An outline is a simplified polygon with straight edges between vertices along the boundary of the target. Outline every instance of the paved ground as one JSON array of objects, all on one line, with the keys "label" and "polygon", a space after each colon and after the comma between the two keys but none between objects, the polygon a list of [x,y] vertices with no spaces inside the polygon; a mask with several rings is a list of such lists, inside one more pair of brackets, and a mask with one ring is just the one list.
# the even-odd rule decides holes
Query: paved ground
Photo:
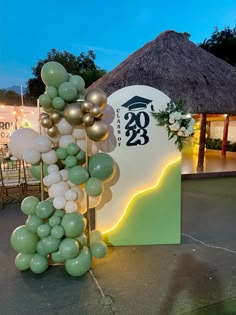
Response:
[{"label": "paved ground", "polygon": [[[66,274],[63,267],[53,267],[41,275],[35,275],[30,272],[20,272],[16,270],[14,263],[15,253],[9,243],[10,235],[14,228],[25,222],[25,217],[21,212],[18,204],[12,204],[6,207],[0,214],[0,315],[57,314],[104,315],[108,314],[141,315],[205,315],[236,315],[236,194],[236,176],[228,178],[187,180],[183,180],[182,199],[182,240],[181,245],[168,245],[117,247],[109,248],[108,256],[102,260],[94,260],[92,272],[87,274],[81,278],[73,278]],[[227,248],[235,252],[231,252],[220,248],[209,247],[193,239],[197,239],[207,244],[217,247]]]}]

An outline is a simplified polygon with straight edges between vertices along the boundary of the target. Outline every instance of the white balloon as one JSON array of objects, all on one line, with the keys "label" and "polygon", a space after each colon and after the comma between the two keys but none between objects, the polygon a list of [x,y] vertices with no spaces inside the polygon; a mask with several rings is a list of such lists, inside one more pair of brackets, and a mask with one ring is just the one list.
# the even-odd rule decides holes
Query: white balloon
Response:
[{"label": "white balloon", "polygon": [[66,118],[62,118],[56,125],[61,135],[71,135],[73,130],[73,127],[64,119]]},{"label": "white balloon", "polygon": [[77,196],[76,202],[77,201],[78,203],[81,199],[82,200],[84,193],[82,189],[81,189],[77,186],[73,186],[71,189],[76,192]]},{"label": "white balloon", "polygon": [[58,159],[56,155],[56,152],[53,150],[50,151],[46,153],[42,153],[42,158],[43,162],[49,165],[51,164],[55,164],[56,163]]},{"label": "white balloon", "polygon": [[58,183],[62,181],[62,177],[60,173],[58,172],[54,172],[52,173],[51,173],[47,176],[49,176],[49,180],[51,183],[51,185],[54,184]]},{"label": "white balloon", "polygon": [[52,144],[58,144],[61,136],[57,135],[59,136],[52,137],[48,137],[50,136],[47,137],[54,143]]},{"label": "white balloon", "polygon": [[52,192],[51,188],[48,188],[48,193],[49,197],[53,198],[54,196]]},{"label": "white balloon", "polygon": [[9,150],[11,151],[12,155],[21,160],[23,159],[23,153],[25,149],[34,147],[35,139],[38,135],[38,133],[34,130],[30,128],[22,128],[15,130],[10,137],[8,147],[9,145]]},{"label": "white balloon", "polygon": [[61,137],[59,141],[59,147],[61,148],[65,148],[65,150],[70,143],[74,143],[76,142],[73,136],[71,135],[65,135],[61,136]]},{"label": "white balloon", "polygon": [[34,149],[42,153],[45,153],[51,150],[51,147],[52,143],[50,139],[46,136],[43,136],[41,135],[36,138],[35,137],[35,142]]},{"label": "white balloon", "polygon": [[55,172],[59,172],[59,168],[57,164],[52,164],[48,166],[47,170],[49,174]]},{"label": "white balloon", "polygon": [[84,127],[83,129],[81,128],[75,128],[72,133],[72,136],[77,140],[85,140],[86,134]]},{"label": "white balloon", "polygon": [[93,155],[97,154],[99,149],[98,148],[96,144],[95,143],[91,143],[91,141],[88,147],[88,153],[89,155]]},{"label": "white balloon", "polygon": [[77,203],[73,201],[67,201],[65,207],[65,209],[66,213],[70,213],[77,212],[78,206],[77,208]]},{"label": "white balloon", "polygon": [[79,149],[83,150],[85,153],[86,149],[86,141],[84,140],[78,140],[76,141],[77,145],[81,148]]},{"label": "white balloon", "polygon": [[67,181],[69,177],[68,175],[68,171],[65,169],[63,169],[58,172],[61,174],[63,181]]},{"label": "white balloon", "polygon": [[53,206],[57,209],[64,209],[65,206],[67,201],[66,200],[63,196],[56,196],[54,200],[53,201]]},{"label": "white balloon", "polygon": [[39,162],[41,158],[41,154],[39,152],[32,148],[26,148],[23,152],[23,158],[25,161],[26,162],[31,164],[35,164]]},{"label": "white balloon", "polygon": [[55,184],[54,183],[51,187],[51,191],[52,193],[55,197],[58,196],[64,196],[66,192],[69,188],[68,184],[63,181],[60,182]]},{"label": "white balloon", "polygon": [[72,182],[68,180],[66,181],[70,187],[73,187],[77,185],[73,183]]},{"label": "white balloon", "polygon": [[66,191],[65,196],[66,200],[69,201],[75,201],[77,198],[77,194],[74,190],[70,189]]},{"label": "white balloon", "polygon": [[51,183],[49,175],[46,175],[43,179],[43,184],[48,187],[52,185],[52,183]]}]

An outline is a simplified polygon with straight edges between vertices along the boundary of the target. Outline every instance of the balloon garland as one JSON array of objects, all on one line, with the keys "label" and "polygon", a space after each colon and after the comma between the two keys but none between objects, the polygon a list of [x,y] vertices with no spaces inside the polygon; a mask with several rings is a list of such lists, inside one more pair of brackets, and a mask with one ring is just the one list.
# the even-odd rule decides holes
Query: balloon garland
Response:
[{"label": "balloon garland", "polygon": [[103,240],[103,235],[99,230],[90,230],[90,216],[89,209],[97,206],[101,200],[104,189],[104,183],[112,178],[115,172],[115,162],[107,153],[99,153],[95,142],[100,142],[106,139],[108,135],[108,126],[102,118],[107,101],[107,96],[101,89],[95,88],[86,91],[83,78],[77,75],[68,74],[65,68],[57,62],[51,61],[42,66],[41,77],[46,87],[44,94],[40,95],[39,102],[44,111],[40,114],[39,123],[46,130],[46,135],[41,135],[29,128],[19,129],[14,132],[10,138],[9,147],[14,156],[32,165],[30,169],[33,176],[40,179],[40,164],[42,165],[41,174],[44,189],[48,194],[48,199],[40,201],[36,196],[28,196],[21,202],[21,209],[28,217],[25,224],[15,229],[11,236],[11,245],[18,253],[15,260],[16,267],[20,270],[31,269],[32,272],[39,274],[47,270],[49,265],[64,264],[66,271],[72,276],[80,276],[88,271],[92,263],[92,257],[103,258],[107,252],[107,246]]}]

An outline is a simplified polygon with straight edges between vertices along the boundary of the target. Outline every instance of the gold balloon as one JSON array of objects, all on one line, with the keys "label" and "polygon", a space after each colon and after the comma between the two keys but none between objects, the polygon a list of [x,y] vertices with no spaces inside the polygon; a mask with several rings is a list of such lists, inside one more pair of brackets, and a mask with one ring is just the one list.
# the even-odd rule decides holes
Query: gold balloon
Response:
[{"label": "gold balloon", "polygon": [[50,137],[56,137],[54,136],[58,135],[58,130],[56,126],[55,125],[53,126],[47,130],[47,135]]},{"label": "gold balloon", "polygon": [[55,111],[51,113],[50,116],[51,120],[55,123],[58,123],[61,119],[61,115],[57,112]]},{"label": "gold balloon", "polygon": [[51,128],[53,125],[53,123],[51,119],[47,117],[46,117],[42,119],[41,120],[41,125],[45,128]]},{"label": "gold balloon", "polygon": [[94,122],[94,117],[89,114],[91,113],[87,113],[85,114],[84,114],[83,118],[83,122],[86,127],[87,127],[91,126]]},{"label": "gold balloon", "polygon": [[49,115],[47,113],[43,112],[44,113],[40,113],[39,119],[42,120],[44,118],[49,118]]},{"label": "gold balloon", "polygon": [[90,113],[91,115],[96,118],[101,118],[103,114],[102,109],[98,106],[95,105],[91,108]]},{"label": "gold balloon", "polygon": [[102,141],[106,139],[108,135],[108,127],[104,120],[96,120],[93,125],[85,128],[87,134],[90,139],[96,142],[98,142]]},{"label": "gold balloon", "polygon": [[104,91],[98,88],[92,88],[88,90],[85,96],[85,100],[91,102],[93,104],[98,106],[102,109],[104,109],[107,103],[107,97]]},{"label": "gold balloon", "polygon": [[84,100],[81,104],[81,110],[82,108],[83,112],[88,112],[86,113],[90,112],[90,111],[93,106],[94,105],[90,102],[85,100],[85,102]]},{"label": "gold balloon", "polygon": [[76,126],[80,126],[83,122],[83,112],[81,108],[81,102],[74,102],[76,103],[71,103],[67,105],[64,111],[64,116],[68,123],[75,127]]}]

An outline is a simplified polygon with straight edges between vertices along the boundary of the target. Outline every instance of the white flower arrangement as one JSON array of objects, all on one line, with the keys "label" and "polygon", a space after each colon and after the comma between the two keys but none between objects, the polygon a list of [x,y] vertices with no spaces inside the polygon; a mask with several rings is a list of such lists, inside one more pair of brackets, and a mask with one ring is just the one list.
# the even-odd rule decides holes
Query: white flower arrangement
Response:
[{"label": "white flower arrangement", "polygon": [[157,126],[165,126],[167,130],[168,134],[168,139],[176,138],[175,143],[180,151],[183,149],[184,144],[194,133],[194,125],[195,121],[191,116],[184,111],[183,106],[183,101],[178,101],[175,105],[171,100],[167,105],[166,111],[161,111],[152,113],[152,116],[158,121]]}]

